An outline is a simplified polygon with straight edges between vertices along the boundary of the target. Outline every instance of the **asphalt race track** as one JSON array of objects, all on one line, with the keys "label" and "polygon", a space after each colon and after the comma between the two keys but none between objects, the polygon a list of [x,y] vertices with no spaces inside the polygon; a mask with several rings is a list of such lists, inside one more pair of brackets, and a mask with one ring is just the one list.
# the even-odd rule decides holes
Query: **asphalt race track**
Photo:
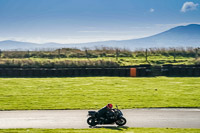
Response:
[{"label": "asphalt race track", "polygon": [[[87,118],[87,110],[33,110],[31,111],[0,111],[0,127],[1,129],[12,128],[51,128],[49,129],[58,128],[89,128],[89,127],[86,122]],[[125,109],[127,110],[122,110],[127,121],[126,127],[153,127],[176,128],[200,128],[200,109]],[[106,125],[109,126],[117,126],[115,125]]]}]

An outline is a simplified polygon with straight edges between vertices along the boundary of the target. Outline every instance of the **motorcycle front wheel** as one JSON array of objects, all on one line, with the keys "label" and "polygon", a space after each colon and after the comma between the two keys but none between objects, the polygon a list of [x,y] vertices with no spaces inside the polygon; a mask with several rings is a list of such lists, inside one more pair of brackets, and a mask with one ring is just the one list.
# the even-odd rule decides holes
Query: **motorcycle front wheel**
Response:
[{"label": "motorcycle front wheel", "polygon": [[124,117],[120,117],[116,122],[117,125],[122,126],[126,124],[126,119]]},{"label": "motorcycle front wheel", "polygon": [[94,117],[90,117],[87,119],[87,123],[91,126],[96,126],[95,118]]}]

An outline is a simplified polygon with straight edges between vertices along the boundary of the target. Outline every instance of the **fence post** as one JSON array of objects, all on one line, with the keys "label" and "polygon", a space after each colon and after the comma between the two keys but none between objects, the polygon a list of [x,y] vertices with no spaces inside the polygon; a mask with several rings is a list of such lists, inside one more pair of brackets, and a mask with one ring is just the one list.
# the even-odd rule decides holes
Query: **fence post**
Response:
[{"label": "fence post", "polygon": [[148,50],[146,48],[145,55],[146,62],[148,62]]},{"label": "fence post", "polygon": [[60,58],[60,49],[58,49],[58,58]]},{"label": "fence post", "polygon": [[85,49],[85,53],[88,60],[89,60],[89,56],[88,51],[89,50]]},{"label": "fence post", "polygon": [[67,51],[65,48],[65,54],[66,58],[68,58]]},{"label": "fence post", "polygon": [[175,63],[176,59],[176,49],[174,49],[174,55],[173,53],[174,61]]},{"label": "fence post", "polygon": [[30,51],[28,49],[27,53],[28,51],[28,59],[30,56]]},{"label": "fence post", "polygon": [[118,61],[119,54],[119,50],[117,48],[116,50],[116,61]]},{"label": "fence post", "polygon": [[198,51],[200,48],[199,47],[195,49],[195,59],[198,59]]}]

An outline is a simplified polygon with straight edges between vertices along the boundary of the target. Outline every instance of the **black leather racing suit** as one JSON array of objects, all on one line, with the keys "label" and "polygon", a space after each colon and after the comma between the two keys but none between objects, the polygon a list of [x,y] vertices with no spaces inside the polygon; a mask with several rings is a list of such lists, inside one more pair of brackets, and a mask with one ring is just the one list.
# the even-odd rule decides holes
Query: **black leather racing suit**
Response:
[{"label": "black leather racing suit", "polygon": [[100,117],[106,118],[106,114],[109,109],[108,110],[107,106],[104,107],[98,111],[98,117],[96,118],[100,119]]}]

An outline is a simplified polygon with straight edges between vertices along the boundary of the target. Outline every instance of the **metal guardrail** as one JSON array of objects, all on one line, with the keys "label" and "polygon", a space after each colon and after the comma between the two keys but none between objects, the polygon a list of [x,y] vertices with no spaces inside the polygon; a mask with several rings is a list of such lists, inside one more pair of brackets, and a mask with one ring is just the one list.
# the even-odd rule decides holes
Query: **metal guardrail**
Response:
[{"label": "metal guardrail", "polygon": [[131,75],[131,68],[136,68],[136,74],[134,74],[136,77],[140,77],[161,76],[176,76],[181,77],[186,76],[195,77],[199,77],[200,75],[200,66],[186,66],[188,65],[182,66],[174,66],[171,65],[167,66],[152,66],[148,67],[142,66],[144,67],[138,66],[115,68],[0,68],[0,77],[77,77],[98,76],[109,76],[128,77],[133,76],[133,72]]}]

